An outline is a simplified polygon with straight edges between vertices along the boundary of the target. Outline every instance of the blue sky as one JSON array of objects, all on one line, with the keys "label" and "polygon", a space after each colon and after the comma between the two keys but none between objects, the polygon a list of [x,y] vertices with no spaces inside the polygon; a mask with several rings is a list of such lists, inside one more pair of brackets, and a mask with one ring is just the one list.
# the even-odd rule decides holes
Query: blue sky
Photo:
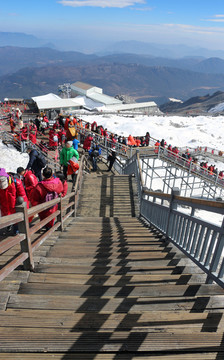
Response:
[{"label": "blue sky", "polygon": [[34,35],[43,39],[60,42],[61,46],[74,48],[74,44],[87,52],[97,47],[105,46],[113,42],[123,40],[136,40],[154,43],[183,44],[224,50],[224,0],[98,0],[9,0],[1,3],[0,16],[0,31],[23,32]]}]

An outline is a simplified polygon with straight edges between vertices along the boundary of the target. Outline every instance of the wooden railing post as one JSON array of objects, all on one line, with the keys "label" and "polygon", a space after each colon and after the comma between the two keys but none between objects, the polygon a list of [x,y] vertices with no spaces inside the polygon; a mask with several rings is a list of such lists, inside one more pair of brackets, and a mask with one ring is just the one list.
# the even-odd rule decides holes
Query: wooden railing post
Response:
[{"label": "wooden railing post", "polygon": [[60,231],[63,231],[64,227],[63,225],[63,221],[62,206],[62,195],[60,195],[60,202],[58,204],[58,209],[60,212],[60,213],[57,218],[57,221],[60,222],[60,228],[59,226]]},{"label": "wooden railing post", "polygon": [[29,222],[26,202],[21,203],[23,204],[16,205],[15,210],[16,208],[16,212],[22,212],[24,216],[24,221],[20,222],[18,226],[19,233],[23,233],[26,237],[25,240],[21,241],[20,245],[21,247],[21,251],[28,254],[28,258],[24,261],[23,265],[25,270],[34,270],[34,263],[32,250],[30,233],[29,230]]}]

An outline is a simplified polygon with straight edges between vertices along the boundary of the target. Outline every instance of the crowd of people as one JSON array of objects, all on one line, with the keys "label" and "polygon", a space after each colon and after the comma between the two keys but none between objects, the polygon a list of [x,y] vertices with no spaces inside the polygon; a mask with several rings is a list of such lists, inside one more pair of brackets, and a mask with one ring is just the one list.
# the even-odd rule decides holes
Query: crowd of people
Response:
[{"label": "crowd of people", "polygon": [[[224,171],[219,171],[214,165],[210,165],[206,162],[198,163],[198,159],[193,156],[188,150],[181,154],[177,146],[168,145],[164,139],[151,142],[149,131],[143,136],[139,137],[130,135],[127,138],[110,132],[105,128],[95,122],[89,123],[70,115],[65,117],[60,114],[52,126],[49,125],[49,120],[43,112],[34,119],[25,124],[23,123],[22,112],[19,108],[14,108],[10,113],[10,129],[16,138],[20,140],[22,152],[27,151],[29,155],[29,160],[26,169],[19,167],[16,173],[10,173],[0,167],[0,196],[1,212],[2,216],[8,215],[14,213],[17,199],[21,197],[28,207],[37,205],[60,195],[65,196],[68,189],[68,176],[71,176],[72,185],[72,189],[74,189],[79,168],[79,147],[82,143],[83,150],[88,153],[92,166],[92,171],[97,171],[97,162],[102,153],[100,142],[108,140],[110,151],[107,158],[108,164],[108,171],[111,171],[116,159],[117,144],[125,147],[142,147],[152,145],[156,155],[160,151],[164,152],[167,156],[178,159],[177,161],[193,166],[209,176],[218,176],[220,180],[224,178]],[[46,151],[60,148],[60,154],[59,158],[62,172],[53,173],[52,169],[47,165],[46,158],[42,153],[32,146],[38,142],[41,149]],[[40,219],[44,218],[57,209],[57,206],[39,213]],[[51,220],[47,225],[47,228],[53,226],[54,221]],[[43,135],[45,140],[38,141],[39,135]],[[18,229],[15,227],[13,232],[17,233]],[[46,141],[46,136],[48,136],[48,144]],[[97,135],[100,135],[101,141]]]},{"label": "crowd of people", "polygon": [[[43,179],[39,180],[32,170],[28,168],[18,167],[16,173],[8,172],[3,168],[0,168],[0,193],[1,215],[5,216],[13,214],[16,212],[16,205],[20,204],[24,202],[26,203],[27,208],[52,200],[60,195],[63,197],[67,194],[68,186],[67,182],[62,172],[54,173],[50,167],[46,166],[42,171]],[[39,216],[41,220],[49,216],[57,210],[57,205],[55,205],[46,210],[40,212]],[[55,219],[52,219],[45,227],[48,229],[53,226]],[[17,224],[12,227],[15,235],[19,232]],[[12,228],[10,225],[7,230],[11,232]],[[32,216],[28,221],[32,222]]]}]

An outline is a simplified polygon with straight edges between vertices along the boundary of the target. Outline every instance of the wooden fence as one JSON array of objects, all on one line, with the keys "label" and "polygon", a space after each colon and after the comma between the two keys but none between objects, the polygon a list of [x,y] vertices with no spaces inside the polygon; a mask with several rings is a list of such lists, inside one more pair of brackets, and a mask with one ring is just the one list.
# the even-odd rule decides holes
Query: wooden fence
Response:
[{"label": "wooden fence", "polygon": [[[71,216],[75,217],[82,183],[84,170],[87,168],[87,158],[83,155],[80,162],[79,172],[77,177],[74,191],[68,194],[64,197],[60,197],[45,203],[27,209],[26,202],[16,206],[16,213],[11,215],[0,218],[0,229],[17,224],[20,232],[15,236],[9,236],[0,242],[0,256],[20,243],[20,251],[9,260],[0,270],[0,281],[2,280],[10,273],[20,265],[23,265],[25,270],[34,270],[34,266],[33,253],[54,231],[58,230],[63,231],[65,221]],[[41,211],[46,210],[57,204],[59,209],[52,214],[41,221],[37,221],[31,224],[29,222],[30,217],[38,215]],[[48,222],[56,217],[53,227],[46,231],[39,234],[39,232]]]}]

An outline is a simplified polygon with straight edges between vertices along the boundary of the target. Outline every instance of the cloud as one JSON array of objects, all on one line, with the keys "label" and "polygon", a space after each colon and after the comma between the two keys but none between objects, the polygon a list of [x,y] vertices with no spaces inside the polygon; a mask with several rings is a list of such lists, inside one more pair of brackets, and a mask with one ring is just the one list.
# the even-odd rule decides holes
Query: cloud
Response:
[{"label": "cloud", "polygon": [[154,9],[151,7],[144,7],[138,8],[134,7],[133,9],[132,7],[132,10],[139,11],[151,11]]},{"label": "cloud", "polygon": [[105,7],[114,8],[123,8],[136,5],[137,4],[145,4],[145,0],[61,0],[57,2],[65,6],[78,7],[96,7],[107,8]]},{"label": "cloud", "polygon": [[203,21],[216,22],[224,22],[224,15],[222,14],[217,14],[208,19],[204,19]]}]

